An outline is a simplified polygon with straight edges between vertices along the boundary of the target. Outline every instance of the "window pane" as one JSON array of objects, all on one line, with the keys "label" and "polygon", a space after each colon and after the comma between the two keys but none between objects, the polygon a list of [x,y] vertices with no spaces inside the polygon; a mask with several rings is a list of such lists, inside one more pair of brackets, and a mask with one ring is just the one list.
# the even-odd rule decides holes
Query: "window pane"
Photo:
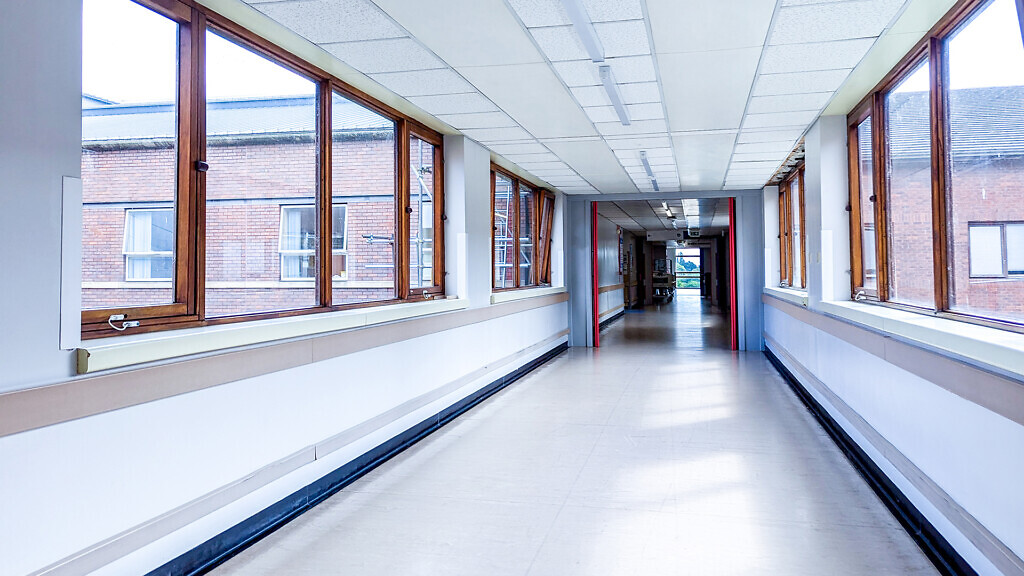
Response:
[{"label": "window pane", "polygon": [[[178,66],[177,47],[178,23],[128,0],[84,0],[83,5],[82,150],[83,207],[82,302],[84,310],[172,303],[174,299],[172,286],[174,255],[174,205],[176,194],[177,138],[176,109]],[[138,211],[133,208],[157,205],[167,206],[161,210]]]},{"label": "window pane", "polygon": [[874,203],[869,199],[875,194],[873,181],[874,163],[872,144],[872,118],[869,116],[857,126],[857,133],[859,156],[859,169],[860,205],[862,265],[863,270],[862,287],[868,289],[877,289],[876,249],[874,217]]},{"label": "window pane", "polygon": [[[332,224],[332,242],[334,250],[332,257],[332,304],[339,305],[395,299],[397,295],[395,284],[396,139],[394,122],[335,92],[332,96],[332,195],[334,204],[344,203],[344,216],[335,209]],[[339,218],[345,220],[343,230],[339,231]],[[339,244],[346,249],[339,253]]]},{"label": "window pane", "polygon": [[409,241],[410,289],[434,287],[433,263],[434,227],[434,146],[413,136],[410,140],[410,237]]},{"label": "window pane", "polygon": [[793,280],[792,285],[796,288],[802,288],[804,284],[802,275],[803,259],[802,251],[801,208],[799,182],[800,177],[796,176],[791,180],[790,187],[790,195],[792,207],[792,231],[793,271]]},{"label": "window pane", "polygon": [[1005,226],[1005,232],[1007,268],[1009,274],[1024,274],[1024,224],[1009,224]]},{"label": "window pane", "polygon": [[281,282],[282,278],[314,278],[315,256],[279,258],[279,218],[295,218],[295,224],[289,224],[290,246],[316,246],[315,233],[301,223],[303,211],[285,212],[281,206],[300,202],[313,206],[317,187],[317,149],[315,141],[316,91],[315,83],[211,31],[206,34],[207,61],[206,130],[208,171],[206,175],[206,273],[205,316],[214,317],[312,307],[317,303],[314,282]]},{"label": "window pane", "polygon": [[534,202],[535,197],[532,189],[520,184],[519,191],[519,232],[520,254],[519,258],[520,274],[520,286],[536,285],[534,259],[534,244],[533,240],[535,211]]},{"label": "window pane", "polygon": [[316,261],[315,257],[316,243],[316,212],[314,206],[281,206],[281,233],[280,238],[281,266],[281,280],[287,280],[316,279]]},{"label": "window pane", "polygon": [[969,237],[970,273],[971,277],[980,276],[1003,276],[1003,262],[1002,227],[997,225],[975,225],[969,227]]},{"label": "window pane", "polygon": [[331,268],[333,281],[344,281],[348,279],[347,236],[347,206],[343,204],[336,204],[332,206],[332,257]]},{"label": "window pane", "polygon": [[554,218],[554,198],[543,194],[541,205],[540,229],[538,232],[540,246],[538,252],[539,270],[538,272],[540,284],[549,285],[551,282],[551,235]]},{"label": "window pane", "polygon": [[889,225],[889,257],[890,263],[889,300],[934,309],[934,276],[933,265],[929,74],[929,62],[925,61],[893,90],[886,95],[889,161],[887,172],[889,191],[887,212]]},{"label": "window pane", "polygon": [[1020,224],[1008,224],[1005,228],[1005,249],[998,226],[971,226],[969,222],[1024,222],[1024,165],[1021,161],[1021,125],[1019,119],[1024,110],[1024,51],[1014,0],[994,0],[948,40],[949,68],[949,130],[950,180],[949,184],[950,306],[952,310],[1005,320],[1024,321],[1024,281],[976,278],[980,276],[1003,276],[1003,250],[1010,272],[1023,269]]},{"label": "window pane", "polygon": [[514,269],[516,265],[516,255],[514,251],[514,235],[513,193],[513,181],[499,173],[495,173],[494,203],[494,227],[493,231],[494,239],[494,288],[509,288],[515,286]]}]

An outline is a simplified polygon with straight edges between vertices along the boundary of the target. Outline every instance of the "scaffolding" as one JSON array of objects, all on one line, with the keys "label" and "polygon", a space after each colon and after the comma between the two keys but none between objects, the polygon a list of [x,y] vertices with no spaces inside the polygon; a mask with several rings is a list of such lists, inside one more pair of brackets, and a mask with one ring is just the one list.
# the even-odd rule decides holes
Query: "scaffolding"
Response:
[{"label": "scaffolding", "polygon": [[507,273],[515,264],[509,261],[514,249],[513,224],[510,220],[511,212],[514,199],[512,195],[515,187],[510,180],[506,186],[496,180],[494,196],[494,221],[495,273],[494,284],[495,288],[505,288],[512,287],[514,283],[514,277],[509,279]]}]

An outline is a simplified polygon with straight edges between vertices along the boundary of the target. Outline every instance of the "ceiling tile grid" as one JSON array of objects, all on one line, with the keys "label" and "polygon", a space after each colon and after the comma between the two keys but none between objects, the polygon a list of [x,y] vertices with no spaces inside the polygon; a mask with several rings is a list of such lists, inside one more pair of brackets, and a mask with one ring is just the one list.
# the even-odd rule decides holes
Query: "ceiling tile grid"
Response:
[{"label": "ceiling tile grid", "polygon": [[[671,192],[761,187],[774,173],[869,50],[911,0],[731,0],[727,3],[651,0],[243,0],[261,12],[314,43],[370,78],[554,187],[569,193]],[[609,66],[628,124],[624,123],[601,78],[599,66]],[[566,6],[581,7],[586,30],[577,30]],[[583,36],[592,33],[600,47],[600,59],[585,47]]]}]

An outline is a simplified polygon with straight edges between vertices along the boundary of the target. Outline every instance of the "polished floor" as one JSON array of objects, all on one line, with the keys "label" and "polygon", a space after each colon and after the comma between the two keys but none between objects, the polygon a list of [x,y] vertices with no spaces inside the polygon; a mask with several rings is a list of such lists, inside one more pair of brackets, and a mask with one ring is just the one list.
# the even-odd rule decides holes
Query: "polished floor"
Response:
[{"label": "polished floor", "polygon": [[571,349],[218,568],[217,575],[672,575],[877,575],[936,574],[935,570],[760,354],[726,351],[725,321],[694,296],[682,296],[670,305],[628,313],[605,330],[599,350]]}]

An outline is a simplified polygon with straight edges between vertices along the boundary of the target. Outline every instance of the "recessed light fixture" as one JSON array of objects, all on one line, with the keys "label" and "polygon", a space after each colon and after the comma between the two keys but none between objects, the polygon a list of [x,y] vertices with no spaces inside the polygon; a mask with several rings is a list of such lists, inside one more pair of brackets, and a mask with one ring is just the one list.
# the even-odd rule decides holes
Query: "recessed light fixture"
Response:
[{"label": "recessed light fixture", "polygon": [[[641,150],[639,154],[642,164],[652,184],[654,191],[660,191],[658,183],[654,175],[648,160],[647,157],[646,151]],[[662,205],[667,211],[668,207],[667,204],[663,201]]]},{"label": "recessed light fixture", "polygon": [[603,47],[596,33],[596,31],[586,10],[579,0],[562,0],[563,5],[575,30],[592,61],[596,63],[601,63],[605,60]]}]

